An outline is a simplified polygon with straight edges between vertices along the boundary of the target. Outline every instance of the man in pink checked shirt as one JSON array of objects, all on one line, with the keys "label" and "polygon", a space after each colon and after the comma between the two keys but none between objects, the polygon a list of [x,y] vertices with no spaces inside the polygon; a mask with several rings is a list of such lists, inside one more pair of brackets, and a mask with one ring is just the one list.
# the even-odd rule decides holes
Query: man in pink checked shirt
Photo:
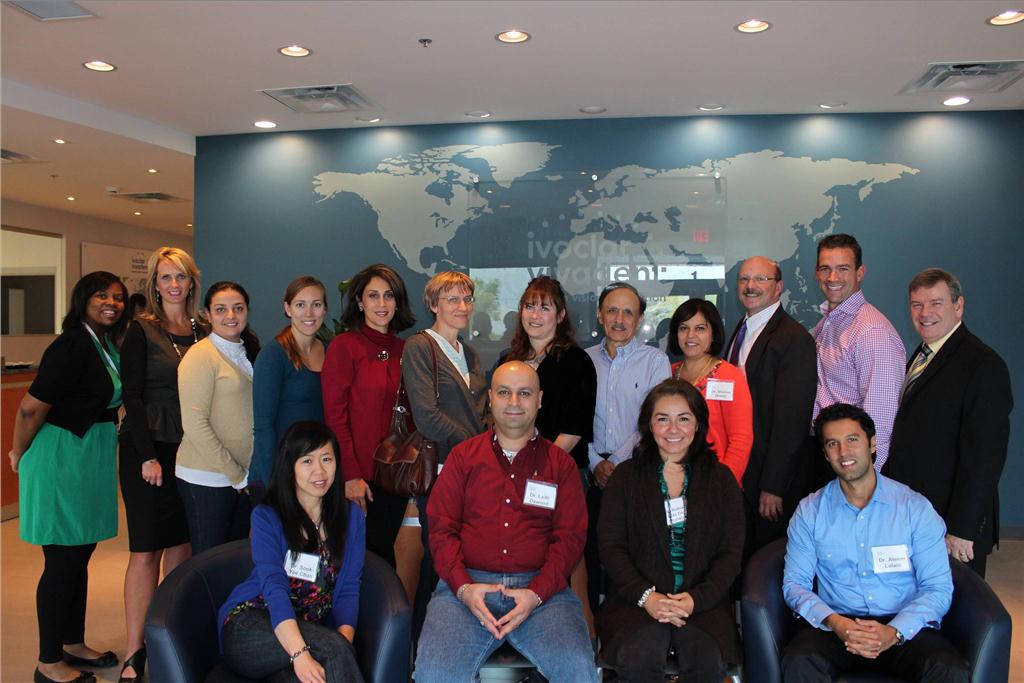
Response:
[{"label": "man in pink checked shirt", "polygon": [[877,429],[877,456],[874,463],[875,470],[880,471],[888,456],[892,429],[899,402],[900,389],[905,375],[906,353],[902,340],[889,320],[876,308],[867,302],[861,289],[861,283],[865,275],[861,247],[852,235],[833,233],[818,243],[816,278],[826,300],[820,307],[824,316],[811,332],[817,347],[817,363],[818,385],[812,420],[822,408],[837,403],[848,403],[862,408],[872,417]]}]

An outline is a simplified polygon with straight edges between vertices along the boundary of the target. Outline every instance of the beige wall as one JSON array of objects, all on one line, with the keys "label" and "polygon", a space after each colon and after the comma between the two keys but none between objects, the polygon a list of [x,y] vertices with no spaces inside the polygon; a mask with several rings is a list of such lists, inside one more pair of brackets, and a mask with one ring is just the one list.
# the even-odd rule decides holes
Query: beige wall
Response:
[{"label": "beige wall", "polygon": [[[191,235],[144,229],[138,227],[22,203],[4,200],[0,205],[0,222],[6,227],[64,236],[65,256],[66,296],[70,295],[72,288],[81,276],[81,243],[85,241],[119,246],[152,249],[165,245],[179,247],[192,253],[193,241]],[[53,340],[53,336],[44,335],[40,336],[4,336],[0,342],[3,355],[9,360],[29,360],[37,362],[45,349]]]}]

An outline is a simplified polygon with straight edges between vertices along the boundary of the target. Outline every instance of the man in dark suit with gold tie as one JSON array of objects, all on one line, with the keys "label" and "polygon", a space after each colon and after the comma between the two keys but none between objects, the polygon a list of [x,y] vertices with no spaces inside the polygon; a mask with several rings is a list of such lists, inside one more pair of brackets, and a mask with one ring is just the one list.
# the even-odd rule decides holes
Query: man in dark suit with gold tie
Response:
[{"label": "man in dark suit with gold tie", "polygon": [[984,576],[987,556],[998,541],[998,485],[1007,453],[1009,433],[1009,415],[1013,404],[1008,368],[999,355],[966,329],[962,322],[964,299],[960,283],[952,273],[934,267],[917,274],[909,285],[910,315],[922,342],[909,361],[894,426],[889,459],[882,472],[926,496],[947,525],[946,546],[950,555],[970,565],[979,575]]},{"label": "man in dark suit with gold tie", "polygon": [[811,459],[818,460],[812,446],[810,427],[817,384],[815,343],[809,332],[783,310],[780,300],[783,290],[782,274],[777,262],[762,256],[755,256],[742,262],[737,278],[737,295],[747,314],[737,326],[727,347],[727,360],[745,370],[753,401],[754,441],[749,461],[743,477],[744,496],[748,519],[746,556],[775,539],[785,536],[788,522],[799,500],[812,490],[810,481]]}]

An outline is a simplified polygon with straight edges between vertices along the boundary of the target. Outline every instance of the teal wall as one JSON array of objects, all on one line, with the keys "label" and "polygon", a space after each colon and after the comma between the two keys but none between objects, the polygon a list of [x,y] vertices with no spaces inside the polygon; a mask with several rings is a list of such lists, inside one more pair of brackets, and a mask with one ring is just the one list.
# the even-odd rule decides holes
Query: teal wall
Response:
[{"label": "teal wall", "polygon": [[[1020,197],[1024,189],[1024,112],[615,119],[471,124],[256,134],[199,138],[196,161],[195,250],[206,283],[229,278],[245,284],[253,299],[252,326],[262,338],[270,338],[284,323],[279,302],[286,283],[299,274],[313,273],[331,286],[373,261],[395,265],[415,297],[436,270],[467,268],[487,293],[480,302],[488,320],[475,322],[477,333],[491,328],[493,339],[474,341],[491,358],[502,347],[503,313],[514,307],[524,284],[534,273],[554,271],[569,291],[581,340],[593,339],[595,293],[612,277],[633,280],[652,301],[646,336],[656,336],[658,323],[684,294],[716,297],[730,329],[740,314],[732,284],[738,262],[756,252],[781,260],[787,287],[786,305],[808,328],[816,322],[821,295],[813,279],[816,240],[830,231],[854,233],[865,249],[865,295],[893,321],[911,350],[917,343],[906,309],[906,286],[913,273],[937,265],[957,273],[966,288],[966,323],[1009,362],[1015,387],[1020,387],[1024,363],[1010,351],[1024,331],[1022,307],[1012,300],[1022,227]],[[1022,438],[1024,419],[1015,411],[1011,449],[1001,486],[1004,525],[1024,528]],[[338,315],[339,300],[332,295],[331,314]],[[430,319],[420,305],[418,317],[425,326]]]}]

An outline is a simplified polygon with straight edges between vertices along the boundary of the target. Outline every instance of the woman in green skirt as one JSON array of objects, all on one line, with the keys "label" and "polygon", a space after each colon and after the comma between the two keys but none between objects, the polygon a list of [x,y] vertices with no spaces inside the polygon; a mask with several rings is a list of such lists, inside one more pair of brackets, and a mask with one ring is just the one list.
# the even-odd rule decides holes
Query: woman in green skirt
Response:
[{"label": "woman in green skirt", "polygon": [[34,674],[34,683],[94,681],[94,673],[77,671],[76,666],[103,668],[118,664],[113,652],[100,653],[84,645],[84,632],[89,560],[98,542],[117,536],[116,411],[121,402],[119,355],[114,339],[121,339],[124,327],[123,312],[128,292],[118,276],[99,270],[83,277],[73,288],[69,311],[62,324],[62,333],[44,352],[36,378],[21,403],[16,417],[10,461],[19,478],[20,535],[23,541],[42,546],[45,566],[36,591],[40,644],[38,667]]}]

